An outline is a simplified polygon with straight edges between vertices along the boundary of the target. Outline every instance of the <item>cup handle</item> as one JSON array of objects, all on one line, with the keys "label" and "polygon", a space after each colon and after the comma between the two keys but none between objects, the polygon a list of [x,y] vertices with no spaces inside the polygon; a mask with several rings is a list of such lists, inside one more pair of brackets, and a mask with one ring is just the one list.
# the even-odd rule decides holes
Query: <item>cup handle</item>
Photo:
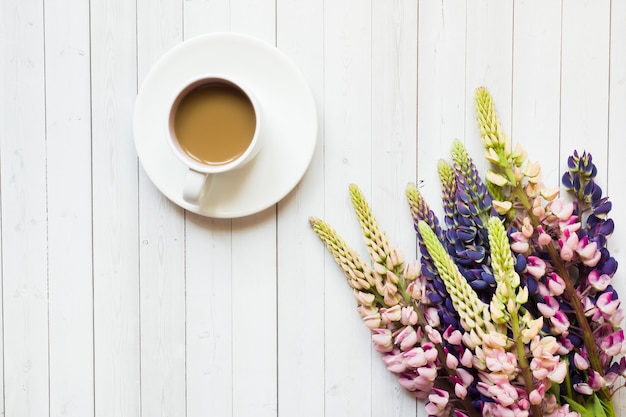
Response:
[{"label": "cup handle", "polygon": [[212,176],[212,175],[189,169],[184,182],[183,197],[186,202],[197,205],[205,194]]}]

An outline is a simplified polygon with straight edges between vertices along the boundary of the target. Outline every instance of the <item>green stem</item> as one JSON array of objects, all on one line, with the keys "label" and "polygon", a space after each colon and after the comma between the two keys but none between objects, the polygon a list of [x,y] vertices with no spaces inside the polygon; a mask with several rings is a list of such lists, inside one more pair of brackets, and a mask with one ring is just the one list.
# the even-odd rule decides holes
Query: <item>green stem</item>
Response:
[{"label": "green stem", "polygon": [[[517,308],[515,311],[511,312],[511,322],[514,342],[515,342],[517,349],[517,358],[525,384],[527,393],[529,393],[534,390],[533,378],[529,366],[528,360],[526,356],[525,347],[521,337],[520,326]],[[534,417],[539,417],[543,415],[537,405],[531,405],[531,415]],[[515,294],[509,283],[507,282],[508,294]]]}]

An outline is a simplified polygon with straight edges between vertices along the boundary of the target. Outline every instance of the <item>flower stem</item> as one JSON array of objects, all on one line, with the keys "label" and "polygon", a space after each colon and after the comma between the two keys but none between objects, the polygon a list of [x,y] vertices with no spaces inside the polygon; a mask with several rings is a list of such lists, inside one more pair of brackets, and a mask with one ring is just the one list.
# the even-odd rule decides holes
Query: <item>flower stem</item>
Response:
[{"label": "flower stem", "polygon": [[[513,338],[517,347],[517,353],[519,366],[524,379],[526,390],[529,395],[534,390],[534,386],[532,377],[525,351],[523,341],[522,343],[519,327],[519,319],[516,311],[515,313],[511,314],[511,322],[513,330]],[[539,417],[543,415],[537,405],[531,405],[531,415],[534,417]]]}]

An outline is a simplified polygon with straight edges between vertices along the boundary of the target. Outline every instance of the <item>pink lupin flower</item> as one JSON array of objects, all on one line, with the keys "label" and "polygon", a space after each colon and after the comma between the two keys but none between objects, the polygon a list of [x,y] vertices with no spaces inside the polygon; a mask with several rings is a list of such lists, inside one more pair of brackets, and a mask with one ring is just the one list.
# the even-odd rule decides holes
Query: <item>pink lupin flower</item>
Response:
[{"label": "pink lupin flower", "polygon": [[361,291],[354,289],[353,291],[353,295],[356,300],[361,304],[367,306],[372,306],[375,300],[375,298],[374,294],[369,293],[365,293]]},{"label": "pink lupin flower", "polygon": [[462,349],[462,352],[460,357],[460,361],[463,366],[468,367],[468,368],[472,366],[474,358],[474,356],[471,351],[470,349]]},{"label": "pink lupin flower", "polygon": [[566,221],[570,219],[573,215],[574,207],[573,203],[569,202],[565,202],[564,198],[559,198],[554,200],[549,204],[550,212],[554,215],[561,221]]},{"label": "pink lupin flower", "polygon": [[[488,394],[501,405],[505,407],[511,406],[513,404],[519,399],[519,395],[516,389],[506,380],[502,380],[497,383],[488,387],[487,390]],[[479,386],[484,383],[478,383],[477,385]]]},{"label": "pink lupin flower", "polygon": [[429,403],[426,404],[425,408],[429,415],[436,416],[441,416],[445,414],[449,399],[449,393],[446,391],[437,388],[433,388],[432,393],[428,397]]},{"label": "pink lupin flower", "polygon": [[539,380],[543,380],[551,376],[558,380],[561,376],[565,377],[564,371],[558,367],[560,366],[559,356],[554,354],[559,350],[559,344],[554,337],[550,336],[543,337],[537,336],[531,341],[530,348],[533,358],[530,364],[530,368],[535,378]]},{"label": "pink lupin flower", "polygon": [[362,305],[362,304],[357,307],[357,311],[361,317],[365,317],[371,315],[373,315],[379,313],[379,311],[378,307],[372,305],[370,306]]},{"label": "pink lupin flower", "polygon": [[625,313],[623,309],[619,308],[618,308],[616,312],[611,316],[608,319],[611,324],[616,327],[620,326],[620,325],[623,320],[625,316]]},{"label": "pink lupin flower", "polygon": [[497,350],[495,349],[490,352],[491,354],[486,357],[486,364],[488,369],[492,372],[500,372],[506,374],[512,374],[515,370],[517,365],[517,361],[516,357],[513,353],[502,350]]},{"label": "pink lupin flower", "polygon": [[587,279],[588,284],[598,291],[603,291],[607,288],[611,281],[611,277],[606,274],[601,274],[598,270],[594,269],[588,274]]},{"label": "pink lupin flower", "polygon": [[394,373],[400,374],[404,372],[407,368],[404,358],[401,352],[397,351],[398,350],[393,350],[393,351],[383,356],[382,360],[385,364],[388,370]]},{"label": "pink lupin flower", "polygon": [[390,352],[393,348],[392,332],[388,329],[378,328],[380,329],[372,329],[372,340],[374,344],[375,350],[379,352],[384,353]]},{"label": "pink lupin flower", "polygon": [[381,317],[379,313],[376,313],[363,317],[363,320],[365,324],[368,328],[372,330],[380,327],[382,322]]},{"label": "pink lupin flower", "polygon": [[554,315],[550,319],[552,326],[551,330],[553,334],[558,335],[562,334],[566,336],[570,325],[569,319],[568,319],[566,314],[561,311],[556,311]]},{"label": "pink lupin flower", "polygon": [[579,242],[576,251],[582,260],[585,265],[591,267],[595,267],[599,261],[601,257],[601,253],[597,248],[597,242],[589,242],[588,237],[584,236]]},{"label": "pink lupin flower", "polygon": [[595,316],[597,312],[599,312],[598,308],[596,306],[593,302],[590,297],[587,296],[582,298],[583,310],[585,314],[587,317],[591,317]]},{"label": "pink lupin flower", "polygon": [[404,353],[401,355],[405,358],[405,362],[407,366],[414,369],[424,366],[429,362],[424,350],[422,347],[416,347]]},{"label": "pink lupin flower", "polygon": [[539,244],[544,246],[549,244],[553,241],[552,240],[551,236],[547,233],[545,231],[541,225],[539,225],[538,227],[537,225],[538,237],[538,242]]},{"label": "pink lupin flower", "polygon": [[570,229],[565,229],[560,237],[558,242],[561,249],[560,254],[561,258],[565,261],[570,261],[573,259],[575,252],[578,247],[579,240],[577,235],[575,232],[571,232]]},{"label": "pink lupin flower", "polygon": [[445,348],[446,358],[446,365],[448,369],[455,369],[457,368],[459,364],[459,360],[455,356],[450,353]]},{"label": "pink lupin flower", "polygon": [[456,375],[459,379],[461,384],[467,387],[474,381],[474,378],[470,372],[463,368],[459,368],[457,369],[456,370]]},{"label": "pink lupin flower", "polygon": [[462,333],[457,329],[453,329],[453,327],[452,326],[448,326],[448,328],[444,331],[443,338],[449,343],[453,345],[460,345],[462,340]]},{"label": "pink lupin flower", "polygon": [[407,292],[413,299],[422,303],[427,304],[429,300],[426,294],[425,280],[423,276],[421,276],[408,284],[407,288]]},{"label": "pink lupin flower", "polygon": [[412,260],[406,263],[405,268],[403,272],[403,275],[406,281],[413,281],[421,276],[421,263],[417,260]]},{"label": "pink lupin flower", "polygon": [[[400,385],[401,386],[408,391],[412,392],[416,392],[418,388],[416,383],[414,379],[413,378],[409,378],[405,376],[398,377],[398,381]],[[416,397],[420,398],[424,398],[426,396],[420,396],[416,393]]]},{"label": "pink lupin flower", "polygon": [[580,414],[574,411],[570,411],[569,404],[566,404],[562,406],[557,408],[553,411],[549,413],[545,414],[545,416],[543,417],[580,417]]},{"label": "pink lupin flower", "polygon": [[559,310],[560,307],[558,301],[554,297],[550,296],[544,296],[544,303],[537,303],[537,307],[540,312],[544,317],[549,318],[553,317],[555,313]]},{"label": "pink lupin flower", "polygon": [[531,223],[531,221],[529,217],[524,217],[522,226],[521,231],[522,233],[526,239],[530,239],[534,233],[534,229]]},{"label": "pink lupin flower", "polygon": [[390,323],[400,321],[401,317],[401,311],[402,307],[398,304],[397,304],[389,308],[381,308],[380,313],[383,323]]},{"label": "pink lupin flower", "polygon": [[600,342],[599,346],[607,355],[611,356],[615,356],[626,351],[626,343],[624,339],[624,333],[622,329],[619,330],[603,338]]},{"label": "pink lupin flower", "polygon": [[442,337],[439,331],[435,329],[429,325],[426,325],[425,328],[426,333],[428,336],[429,340],[433,343],[437,344],[441,344],[442,342]]},{"label": "pink lupin flower", "polygon": [[540,258],[536,256],[529,256],[527,259],[527,272],[534,277],[538,279],[544,276],[546,271],[546,262]]},{"label": "pink lupin flower", "polygon": [[620,299],[613,299],[613,292],[605,292],[600,295],[597,299],[596,303],[596,307],[601,311],[604,316],[610,316],[616,313],[620,304]]},{"label": "pink lupin flower", "polygon": [[433,344],[429,342],[430,343],[424,343],[422,347],[423,347],[428,362],[435,362],[438,356],[438,352],[434,345]]},{"label": "pink lupin flower", "polygon": [[483,416],[496,417],[514,417],[521,416],[521,414],[516,414],[516,411],[513,410],[506,407],[504,407],[497,403],[493,402],[485,402],[483,408]]},{"label": "pink lupin flower", "polygon": [[563,279],[557,274],[553,272],[547,276],[547,286],[552,296],[560,296],[564,292],[565,288],[565,283]]},{"label": "pink lupin flower", "polygon": [[466,397],[468,392],[466,387],[458,383],[456,383],[454,387],[455,391],[455,394],[458,398],[463,399]]},{"label": "pink lupin flower", "polygon": [[429,325],[433,327],[438,327],[440,323],[440,321],[439,314],[437,309],[433,307],[428,307],[423,313],[424,317]]},{"label": "pink lupin flower", "polygon": [[560,361],[556,367],[551,371],[549,372],[548,377],[551,381],[556,383],[559,384],[563,383],[564,380],[566,376],[567,370],[567,363],[563,361]]},{"label": "pink lupin flower", "polygon": [[528,242],[528,238],[521,232],[518,231],[511,234],[511,238],[513,239],[513,243],[511,245],[511,250],[517,253],[525,253],[529,251],[530,247]]},{"label": "pink lupin flower", "polygon": [[543,400],[546,391],[546,387],[545,384],[540,384],[539,387],[538,387],[529,393],[529,400],[531,404],[536,405],[540,404]]},{"label": "pink lupin flower", "polygon": [[579,393],[585,395],[589,395],[593,394],[593,390],[588,383],[577,383],[573,385],[574,390]]},{"label": "pink lupin flower", "polygon": [[425,366],[417,369],[418,374],[422,377],[431,382],[435,381],[437,377],[438,372],[436,367],[434,366]]},{"label": "pink lupin flower", "polygon": [[577,369],[581,370],[585,370],[589,368],[590,364],[585,354],[584,356],[576,352],[574,355],[574,363]]},{"label": "pink lupin flower", "polygon": [[418,341],[418,337],[415,329],[411,326],[406,326],[400,330],[395,336],[395,344],[400,346],[401,351],[407,351],[414,347]]},{"label": "pink lupin flower", "polygon": [[606,386],[606,382],[602,376],[597,372],[593,369],[589,370],[589,376],[588,383],[591,388],[593,391],[597,391]]},{"label": "pink lupin flower", "polygon": [[607,386],[612,386],[616,381],[619,376],[617,373],[613,372],[609,372],[605,374],[604,379],[606,383]]},{"label": "pink lupin flower", "polygon": [[408,325],[414,325],[416,324],[418,320],[418,316],[416,312],[413,307],[414,306],[406,306],[401,308],[401,316],[400,321],[403,325],[407,326]]}]

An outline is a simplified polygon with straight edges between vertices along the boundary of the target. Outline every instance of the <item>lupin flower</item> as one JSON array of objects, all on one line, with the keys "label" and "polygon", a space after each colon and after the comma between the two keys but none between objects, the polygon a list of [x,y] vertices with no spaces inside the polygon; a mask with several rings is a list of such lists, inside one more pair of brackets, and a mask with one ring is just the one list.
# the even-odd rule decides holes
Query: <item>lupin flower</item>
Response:
[{"label": "lupin flower", "polygon": [[491,165],[483,180],[461,142],[453,142],[452,163],[441,160],[438,165],[444,216],[441,224],[413,183],[407,187],[407,197],[418,240],[421,259],[406,261],[400,251],[392,246],[377,222],[358,187],[350,185],[350,195],[372,263],[366,262],[322,220],[311,218],[311,225],[345,274],[357,304],[357,310],[372,333],[372,342],[389,371],[397,375],[399,384],[417,398],[425,400],[428,416],[484,417],[616,417],[611,395],[624,384],[620,377],[626,377],[626,339],[620,326],[625,314],[612,283],[618,265],[607,249],[607,240],[614,229],[614,221],[608,217],[612,205],[596,181],[597,170],[589,153],[573,152],[561,181],[573,196],[573,201],[558,195],[558,187],[547,188],[542,182],[541,165],[530,161],[520,144],[513,146],[503,131],[492,97],[485,88],[476,90],[477,119],[487,160]]},{"label": "lupin flower", "polygon": [[[460,410],[461,415],[478,417],[477,411],[472,404],[468,391],[474,379],[471,373],[463,369],[454,355],[458,352],[461,336],[448,325],[447,333],[438,330],[441,324],[437,310],[426,294],[427,281],[417,260],[405,262],[403,255],[397,248],[392,247],[383,231],[379,226],[361,192],[355,185],[349,187],[352,202],[366,243],[372,265],[367,263],[325,222],[316,218],[310,218],[310,224],[344,272],[358,305],[357,310],[372,333],[372,341],[375,350],[383,355],[383,361],[390,371],[397,374],[399,384],[419,398],[430,398],[429,409],[441,416],[448,408],[448,401]],[[443,401],[443,395],[432,396],[433,390],[447,388],[456,394]],[[435,387],[440,372],[450,378],[442,388]]]}]

